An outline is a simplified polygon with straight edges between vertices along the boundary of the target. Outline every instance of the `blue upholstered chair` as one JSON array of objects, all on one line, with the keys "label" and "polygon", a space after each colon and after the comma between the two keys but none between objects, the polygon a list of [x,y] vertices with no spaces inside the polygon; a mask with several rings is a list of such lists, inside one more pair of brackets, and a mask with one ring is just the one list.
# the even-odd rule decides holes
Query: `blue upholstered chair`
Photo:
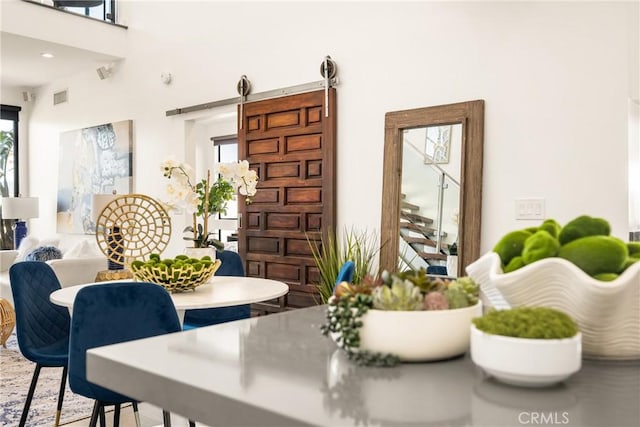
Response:
[{"label": "blue upholstered chair", "polygon": [[354,275],[355,265],[353,261],[346,261],[342,266],[337,276],[335,284],[337,285],[342,282],[346,282],[351,283]]},{"label": "blue upholstered chair", "polygon": [[[69,345],[69,384],[74,393],[96,400],[90,422],[90,427],[95,427],[99,416],[102,426],[106,425],[104,421],[104,406],[115,405],[114,425],[118,425],[121,403],[132,402],[138,426],[137,403],[131,398],[89,382],[86,377],[86,351],[95,347],[181,331],[179,319],[174,305],[168,292],[159,285],[141,282],[115,282],[85,287],[78,292],[74,302]],[[169,414],[164,411],[165,426],[170,426]]]},{"label": "blue upholstered chair", "polygon": [[446,266],[431,265],[429,266],[428,266],[426,270],[427,274],[439,275],[446,276],[447,274],[447,270]]},{"label": "blue upholstered chair", "polygon": [[[194,329],[193,328],[212,325],[251,317],[250,316],[250,304],[243,305],[205,309],[194,309],[185,311],[184,322],[184,330]],[[244,276],[245,274],[242,260],[239,254],[232,251],[227,250],[225,251],[216,251],[216,258],[222,261],[220,268],[215,273],[216,276]]]},{"label": "blue upholstered chair", "polygon": [[59,425],[60,414],[62,406],[67,375],[70,317],[67,308],[57,306],[50,302],[49,297],[52,292],[61,288],[60,284],[54,272],[47,263],[34,261],[26,261],[13,264],[9,270],[11,287],[15,306],[17,338],[20,351],[29,360],[36,363],[32,379],[19,424],[20,427],[25,426],[26,421],[38,378],[42,367],[63,367],[56,414],[55,419],[55,426]]}]

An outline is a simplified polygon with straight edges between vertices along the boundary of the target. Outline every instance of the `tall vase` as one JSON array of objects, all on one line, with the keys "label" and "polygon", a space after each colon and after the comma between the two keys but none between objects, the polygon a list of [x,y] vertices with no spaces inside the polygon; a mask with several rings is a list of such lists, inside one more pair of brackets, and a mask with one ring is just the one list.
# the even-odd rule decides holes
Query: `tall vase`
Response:
[{"label": "tall vase", "polygon": [[185,254],[190,257],[199,259],[205,256],[210,256],[212,260],[216,260],[216,248],[214,247],[194,248],[196,247],[186,247],[185,250]]},{"label": "tall vase", "polygon": [[120,270],[124,269],[124,259],[122,242],[123,240],[123,236],[120,230],[120,227],[114,226],[109,234],[107,239],[109,247],[108,252],[109,259],[108,262],[108,270]]}]

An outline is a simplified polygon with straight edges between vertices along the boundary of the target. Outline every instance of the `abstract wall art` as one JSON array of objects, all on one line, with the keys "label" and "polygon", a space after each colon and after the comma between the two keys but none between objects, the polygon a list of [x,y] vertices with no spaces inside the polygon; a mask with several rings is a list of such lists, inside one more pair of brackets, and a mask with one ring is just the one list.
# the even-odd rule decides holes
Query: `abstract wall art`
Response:
[{"label": "abstract wall art", "polygon": [[57,205],[57,233],[95,234],[92,209],[92,198],[94,194],[128,194],[132,192],[133,180],[133,155],[132,120],[127,120],[60,133]]}]

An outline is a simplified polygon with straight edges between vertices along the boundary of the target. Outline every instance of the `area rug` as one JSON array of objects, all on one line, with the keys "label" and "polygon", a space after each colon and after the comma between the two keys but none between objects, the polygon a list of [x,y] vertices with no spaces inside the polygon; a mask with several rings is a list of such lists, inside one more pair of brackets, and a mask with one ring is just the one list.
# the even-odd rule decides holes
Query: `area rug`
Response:
[{"label": "area rug", "polygon": [[[15,333],[7,340],[7,348],[0,347],[0,426],[7,427],[18,426],[35,365],[23,357],[18,348]],[[59,387],[63,368],[42,368],[40,374],[26,424],[30,427],[51,427],[54,423]],[[65,393],[61,415],[61,424],[73,422],[90,416],[93,408],[93,400],[72,393],[67,384],[67,389]]]}]

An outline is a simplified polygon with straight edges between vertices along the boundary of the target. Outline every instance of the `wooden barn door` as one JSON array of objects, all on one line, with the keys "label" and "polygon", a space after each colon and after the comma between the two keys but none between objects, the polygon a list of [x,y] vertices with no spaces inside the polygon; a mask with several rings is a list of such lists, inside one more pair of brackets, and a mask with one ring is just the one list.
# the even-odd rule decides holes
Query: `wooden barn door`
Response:
[{"label": "wooden barn door", "polygon": [[239,203],[241,226],[239,230],[239,253],[245,261],[246,276],[274,279],[288,283],[290,291],[283,301],[255,305],[253,308],[263,312],[278,311],[284,308],[298,308],[317,304],[319,300],[315,286],[318,282],[318,273],[306,238],[318,240],[322,232],[335,228],[335,167],[336,113],[335,88],[329,91],[329,117],[325,117],[325,91],[318,91],[244,104],[240,118],[243,122],[238,131],[238,157],[249,161],[251,169],[255,169],[259,176],[258,190],[251,204]]}]

